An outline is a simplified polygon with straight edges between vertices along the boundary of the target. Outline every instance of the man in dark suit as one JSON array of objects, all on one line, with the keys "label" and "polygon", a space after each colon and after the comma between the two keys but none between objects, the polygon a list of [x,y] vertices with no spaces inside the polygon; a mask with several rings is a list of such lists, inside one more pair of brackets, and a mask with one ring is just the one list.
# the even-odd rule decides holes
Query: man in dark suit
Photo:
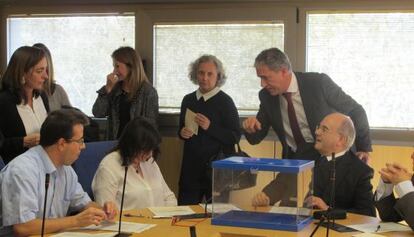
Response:
[{"label": "man in dark suit", "polygon": [[282,143],[283,151],[282,158],[305,159],[313,160],[319,156],[317,151],[313,147],[315,140],[315,129],[318,123],[327,115],[334,112],[339,112],[347,115],[353,120],[356,130],[356,153],[359,158],[367,161],[372,150],[367,117],[364,108],[348,95],[325,74],[313,73],[293,73],[289,59],[283,52],[276,48],[271,48],[261,52],[255,59],[255,64],[257,75],[261,80],[262,89],[259,93],[260,103],[260,108],[256,117],[247,118],[243,123],[246,137],[250,144],[256,144],[263,140],[271,125]]},{"label": "man in dark suit", "polygon": [[[307,198],[309,205],[322,210],[327,210],[330,203],[331,184],[330,177],[332,162],[332,154],[335,154],[336,171],[335,190],[335,207],[359,214],[375,216],[375,210],[373,200],[372,186],[370,181],[373,177],[373,169],[360,160],[350,149],[355,139],[355,130],[352,120],[348,117],[339,113],[334,113],[325,117],[316,128],[315,149],[323,156],[317,159],[314,171],[314,185],[313,196]],[[263,191],[255,196],[252,202],[254,206],[272,205],[282,199],[281,205],[292,205],[284,200],[295,198],[296,190],[290,181],[294,180],[292,174],[289,178],[286,174],[279,174],[276,178],[263,189]],[[294,207],[297,204],[293,203]]]},{"label": "man in dark suit", "polygon": [[[386,164],[386,167],[380,170],[381,178],[379,186],[377,188],[375,195],[375,206],[377,207],[380,217],[383,221],[394,222],[405,220],[414,231],[414,185],[413,187],[414,178],[413,174],[399,164],[393,163],[395,164]],[[414,169],[414,151],[411,156],[413,162],[413,171]],[[400,199],[396,199],[393,193],[394,189],[399,198]]]}]

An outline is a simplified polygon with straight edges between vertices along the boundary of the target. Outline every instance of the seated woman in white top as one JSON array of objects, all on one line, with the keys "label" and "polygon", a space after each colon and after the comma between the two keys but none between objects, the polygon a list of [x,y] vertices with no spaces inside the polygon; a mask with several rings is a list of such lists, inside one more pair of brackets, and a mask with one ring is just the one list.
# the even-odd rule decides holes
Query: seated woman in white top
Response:
[{"label": "seated woman in white top", "polygon": [[149,120],[139,117],[128,122],[119,139],[118,145],[114,148],[113,152],[109,153],[102,161],[99,166],[92,183],[92,188],[96,202],[100,204],[110,200],[115,202],[120,207],[125,169],[126,164],[128,167],[123,210],[139,209],[156,206],[177,206],[177,201],[175,195],[166,184],[158,166],[153,157],[157,158],[161,137],[154,125]]}]

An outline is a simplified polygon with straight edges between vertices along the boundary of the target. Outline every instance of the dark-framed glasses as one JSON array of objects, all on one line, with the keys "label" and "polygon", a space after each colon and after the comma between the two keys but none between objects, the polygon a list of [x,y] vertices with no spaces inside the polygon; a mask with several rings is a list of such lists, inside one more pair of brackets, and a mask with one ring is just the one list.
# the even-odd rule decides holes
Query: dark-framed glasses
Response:
[{"label": "dark-framed glasses", "polygon": [[81,145],[85,144],[84,138],[83,137],[79,139],[70,139],[66,141],[72,142],[79,143],[77,144]]}]

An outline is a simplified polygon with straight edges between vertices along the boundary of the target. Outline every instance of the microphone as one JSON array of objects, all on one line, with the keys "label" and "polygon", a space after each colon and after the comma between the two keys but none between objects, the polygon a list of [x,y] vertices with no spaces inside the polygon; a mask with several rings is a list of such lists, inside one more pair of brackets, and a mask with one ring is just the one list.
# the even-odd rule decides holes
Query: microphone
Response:
[{"label": "microphone", "polygon": [[42,221],[41,232],[41,236],[43,237],[44,235],[45,219],[46,215],[47,201],[47,195],[49,186],[50,178],[50,174],[48,173],[46,173],[45,180],[45,194],[44,205]]},{"label": "microphone", "polygon": [[123,187],[121,199],[121,204],[120,208],[119,221],[118,234],[115,235],[115,237],[127,237],[131,235],[132,234],[126,233],[121,233],[121,222],[123,209],[123,205],[125,192],[126,180],[127,178],[128,164],[124,164],[125,166],[125,173],[123,183]]},{"label": "microphone", "polygon": [[314,212],[313,217],[320,220],[319,222],[309,237],[313,237],[316,232],[321,225],[326,221],[327,222],[326,229],[327,229],[326,236],[328,237],[329,235],[329,231],[330,229],[335,227],[335,220],[340,219],[346,219],[346,211],[344,210],[339,209],[335,209],[335,191],[336,171],[335,154],[333,151],[332,156],[332,165],[330,175],[330,184],[331,188],[330,197],[330,202],[327,210],[325,211],[320,211]]}]

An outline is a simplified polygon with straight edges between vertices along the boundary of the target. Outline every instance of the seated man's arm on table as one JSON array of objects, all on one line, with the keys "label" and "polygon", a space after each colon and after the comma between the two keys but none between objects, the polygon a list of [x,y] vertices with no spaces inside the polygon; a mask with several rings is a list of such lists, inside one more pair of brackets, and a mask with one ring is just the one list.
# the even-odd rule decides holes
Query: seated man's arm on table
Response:
[{"label": "seated man's arm on table", "polygon": [[412,183],[411,180],[407,180],[399,183],[395,186],[395,190],[399,198],[396,202],[396,204],[394,208],[401,217],[402,219],[406,221],[409,226],[414,230],[414,188]]},{"label": "seated man's arm on table", "polygon": [[[385,168],[382,168],[379,172],[381,176],[380,184],[377,190],[376,201],[376,206],[378,209],[381,219],[385,221],[390,221],[397,222],[404,219],[410,226],[414,230],[414,207],[412,204],[414,200],[414,188],[412,182],[411,183],[412,174],[408,172],[405,168],[398,164],[389,164],[387,163]],[[390,187],[395,187],[395,191],[400,198],[398,201],[390,190]],[[383,193],[382,195],[377,195],[379,194]]]},{"label": "seated man's arm on table", "polygon": [[[74,216],[65,217],[61,218],[50,219],[46,219],[45,224],[45,233],[51,233],[60,231],[66,229],[76,227],[82,227],[94,224],[95,225],[99,225],[101,221],[105,219],[105,213],[101,209],[93,208],[91,207]],[[25,223],[17,224],[13,225],[13,228],[15,236],[26,236],[36,234],[41,234],[42,219],[35,219]]]},{"label": "seated man's arm on table", "polygon": [[390,183],[385,183],[381,178],[380,181],[376,191],[374,195],[375,200],[374,204],[378,211],[381,220],[389,222],[398,222],[402,220],[401,216],[397,213],[394,207],[397,201],[393,193],[394,184]]},{"label": "seated man's arm on table", "polygon": [[[14,217],[8,220],[4,225],[13,225],[14,234],[18,236],[25,236],[33,234],[40,234],[41,231],[42,221],[39,217],[39,209],[44,208],[39,206],[39,199],[43,199],[44,191],[37,188],[40,182],[36,181],[36,177],[33,177],[29,174],[24,176],[18,175],[18,172],[11,172],[10,179],[6,178],[2,185],[10,184],[13,188],[15,192],[7,198],[9,206],[5,207],[6,202],[3,201],[3,213],[13,213]],[[57,213],[66,213],[72,210],[81,210],[81,212],[75,216],[65,217],[51,218],[46,220],[45,227],[45,233],[56,232],[67,228],[87,226],[93,224],[97,225],[103,220],[107,218],[105,212],[100,208],[93,207],[94,205],[87,194],[83,190],[77,181],[77,177],[72,168],[67,168],[65,175],[67,181],[64,186],[65,190],[61,194],[69,200],[69,210],[65,210],[66,206],[55,207]],[[13,195],[17,195],[20,200],[18,203],[13,203]],[[1,189],[4,191],[4,185]]]}]

